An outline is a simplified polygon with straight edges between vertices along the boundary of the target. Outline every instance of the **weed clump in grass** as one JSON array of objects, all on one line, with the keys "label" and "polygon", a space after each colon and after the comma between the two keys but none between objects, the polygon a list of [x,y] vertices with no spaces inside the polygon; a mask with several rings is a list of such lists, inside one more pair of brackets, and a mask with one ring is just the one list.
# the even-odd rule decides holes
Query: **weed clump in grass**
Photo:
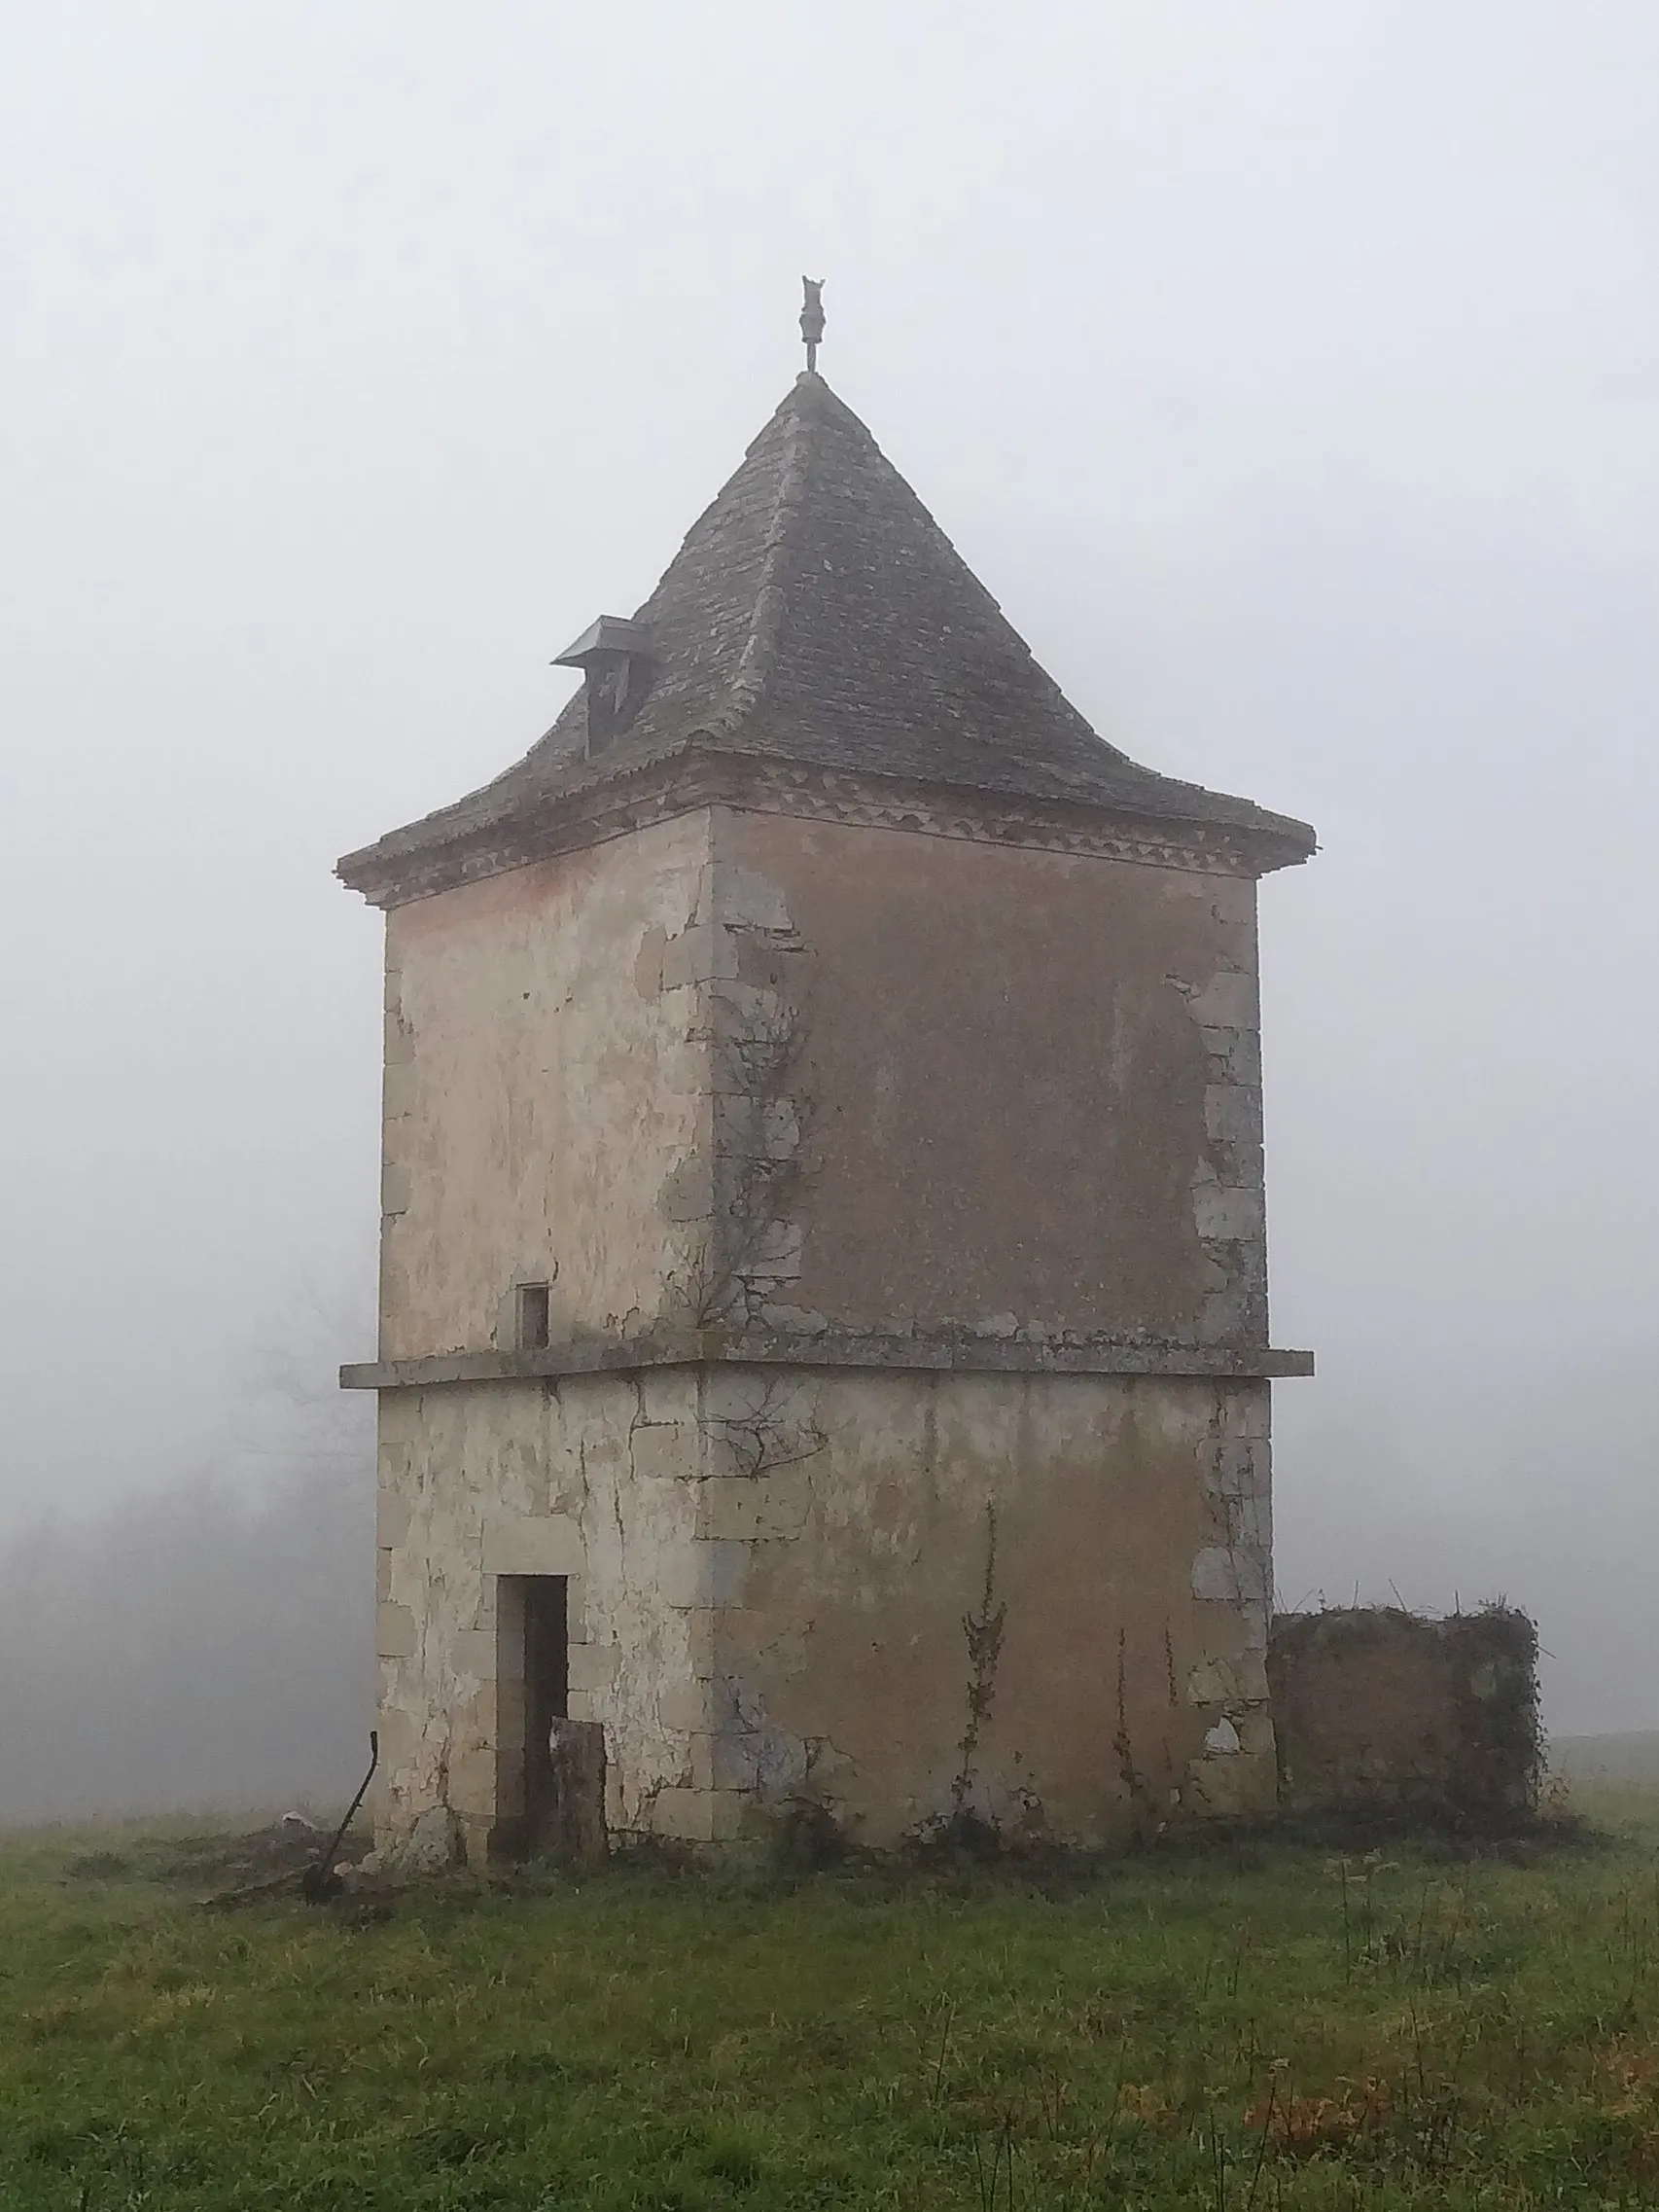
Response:
[{"label": "weed clump in grass", "polygon": [[72,1881],[111,1881],[127,1877],[133,1872],[131,1858],[113,1850],[95,1850],[73,1853],[64,1863],[64,1879]]}]

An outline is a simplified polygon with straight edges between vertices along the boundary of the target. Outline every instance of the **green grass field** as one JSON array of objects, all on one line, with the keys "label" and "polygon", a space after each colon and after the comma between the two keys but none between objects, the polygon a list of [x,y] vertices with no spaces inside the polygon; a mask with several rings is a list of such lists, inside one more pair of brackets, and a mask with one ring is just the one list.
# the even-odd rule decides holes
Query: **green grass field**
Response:
[{"label": "green grass field", "polygon": [[1315,2212],[1315,2208],[1624,2206],[1659,2204],[1659,1796],[1599,1800],[1606,1843],[1464,1861],[1412,1849],[1363,1857],[1285,1846],[1139,1856],[1047,1884],[999,1873],[724,1880],[638,1869],[514,1893],[478,1889],[318,1909],[286,1901],[208,1912],[182,1886],[178,1844],[143,1835],[19,1835],[0,1843],[0,2206],[84,2212],[148,2207],[438,2208],[961,2207],[975,2212],[1108,2207]]}]

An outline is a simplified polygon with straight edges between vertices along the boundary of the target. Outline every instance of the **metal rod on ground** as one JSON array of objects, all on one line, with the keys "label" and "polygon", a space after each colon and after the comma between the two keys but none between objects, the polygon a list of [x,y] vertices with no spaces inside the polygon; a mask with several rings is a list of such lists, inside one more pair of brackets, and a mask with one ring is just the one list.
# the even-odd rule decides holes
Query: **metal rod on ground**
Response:
[{"label": "metal rod on ground", "polygon": [[371,1756],[369,1768],[353,1800],[328,1846],[302,1873],[300,1886],[306,1899],[318,1901],[335,1893],[340,1885],[334,1869],[335,1858],[349,1827],[363,1802],[377,1767],[378,1752],[377,1730],[370,1730]]}]

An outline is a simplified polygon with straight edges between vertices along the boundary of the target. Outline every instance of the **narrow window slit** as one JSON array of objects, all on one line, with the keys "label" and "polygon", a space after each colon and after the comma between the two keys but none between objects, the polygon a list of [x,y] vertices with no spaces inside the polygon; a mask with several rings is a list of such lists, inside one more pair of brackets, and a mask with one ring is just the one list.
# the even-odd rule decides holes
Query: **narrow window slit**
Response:
[{"label": "narrow window slit", "polygon": [[517,1292],[517,1343],[520,1350],[533,1351],[547,1349],[549,1344],[549,1289],[547,1283],[519,1285]]}]

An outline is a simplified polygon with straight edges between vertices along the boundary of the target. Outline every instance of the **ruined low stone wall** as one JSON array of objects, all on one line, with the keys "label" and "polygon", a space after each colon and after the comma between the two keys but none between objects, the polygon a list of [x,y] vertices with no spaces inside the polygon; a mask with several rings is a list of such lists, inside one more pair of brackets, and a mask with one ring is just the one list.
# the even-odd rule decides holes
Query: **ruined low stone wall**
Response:
[{"label": "ruined low stone wall", "polygon": [[1291,1814],[1425,1821],[1465,1829],[1509,1827],[1535,1805],[1541,1756],[1535,1671],[1537,1641],[1534,1623],[1517,1609],[1498,1607],[1435,1620],[1393,1608],[1343,1609],[1276,1618],[1269,1642],[1268,1676],[1278,1747],[1281,1809]]}]

